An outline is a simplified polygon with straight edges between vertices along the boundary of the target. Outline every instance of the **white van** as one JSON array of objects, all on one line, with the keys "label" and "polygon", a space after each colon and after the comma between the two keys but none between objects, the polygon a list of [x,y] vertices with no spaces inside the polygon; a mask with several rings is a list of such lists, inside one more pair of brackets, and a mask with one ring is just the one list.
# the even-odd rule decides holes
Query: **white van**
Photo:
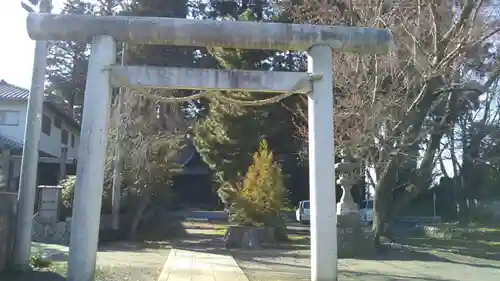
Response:
[{"label": "white van", "polygon": [[310,221],[310,204],[309,200],[303,200],[298,203],[296,211],[296,220],[302,224],[309,223]]}]

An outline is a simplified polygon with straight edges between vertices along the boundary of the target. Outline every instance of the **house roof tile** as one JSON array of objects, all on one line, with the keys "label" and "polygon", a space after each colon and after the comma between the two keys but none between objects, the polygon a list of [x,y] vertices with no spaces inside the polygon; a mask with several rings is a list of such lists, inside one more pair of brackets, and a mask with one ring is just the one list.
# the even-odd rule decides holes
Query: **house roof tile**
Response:
[{"label": "house roof tile", "polygon": [[4,80],[0,80],[0,99],[3,100],[27,100],[29,96],[29,91],[20,87],[8,83]]},{"label": "house roof tile", "polygon": [[[17,100],[21,101],[28,100],[29,96],[29,90],[9,83],[4,80],[0,80],[0,100]],[[79,130],[80,126],[72,116],[71,111],[63,100],[55,96],[49,95],[50,96],[45,95],[44,100],[45,104],[50,106],[54,110],[61,114],[69,121]]]},{"label": "house roof tile", "polygon": [[10,137],[0,134],[0,143],[4,144],[6,146],[11,149],[22,149],[23,145],[23,142],[21,141],[16,140]]}]

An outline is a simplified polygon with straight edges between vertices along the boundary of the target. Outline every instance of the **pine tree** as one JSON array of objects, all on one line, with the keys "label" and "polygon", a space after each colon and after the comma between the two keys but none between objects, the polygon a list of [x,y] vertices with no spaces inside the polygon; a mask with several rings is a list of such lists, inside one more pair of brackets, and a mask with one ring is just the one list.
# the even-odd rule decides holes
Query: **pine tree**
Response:
[{"label": "pine tree", "polygon": [[232,206],[233,220],[241,222],[245,222],[249,220],[254,223],[261,223],[267,225],[275,225],[281,210],[286,205],[287,192],[284,186],[280,167],[274,160],[273,154],[268,147],[267,141],[262,140],[258,151],[253,154],[253,162],[250,166],[243,180],[237,188],[238,193]]}]

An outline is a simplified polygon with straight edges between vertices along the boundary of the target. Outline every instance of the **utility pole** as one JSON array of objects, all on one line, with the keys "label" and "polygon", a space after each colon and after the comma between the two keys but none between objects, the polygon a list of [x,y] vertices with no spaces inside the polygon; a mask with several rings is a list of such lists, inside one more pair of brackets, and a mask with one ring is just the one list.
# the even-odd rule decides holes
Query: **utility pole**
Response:
[{"label": "utility pole", "polygon": [[[119,93],[117,97],[116,104],[115,112],[113,122],[116,129],[116,141],[114,153],[114,169],[113,178],[112,201],[112,230],[119,230],[120,226],[120,216],[121,194],[121,187],[122,183],[121,178],[123,164],[122,157],[122,148],[121,144],[123,128],[123,122],[121,114],[124,100],[125,88],[123,87],[119,89]],[[127,61],[128,47],[127,43],[123,43],[122,51],[121,64],[122,66],[126,65]]]},{"label": "utility pole", "polygon": [[[31,245],[32,226],[37,179],[38,157],[38,147],[41,131],[41,124],[44,96],[44,87],[46,67],[46,58],[48,46],[48,41],[37,40],[35,47],[31,86],[28,102],[23,149],[18,196],[18,208],[16,226],[16,237],[14,245],[14,249],[13,264],[16,269],[23,270],[28,270],[30,257]],[[52,6],[52,0],[42,0],[39,4],[39,13],[50,13]],[[23,7],[29,7],[24,2]]]}]

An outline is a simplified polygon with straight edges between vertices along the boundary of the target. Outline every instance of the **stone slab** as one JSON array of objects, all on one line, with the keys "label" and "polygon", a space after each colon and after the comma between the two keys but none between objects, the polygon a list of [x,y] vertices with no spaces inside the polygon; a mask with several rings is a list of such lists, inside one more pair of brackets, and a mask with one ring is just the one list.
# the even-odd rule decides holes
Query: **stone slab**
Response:
[{"label": "stone slab", "polygon": [[179,249],[172,249],[160,275],[158,281],[231,281],[249,281],[234,259],[231,255],[224,255],[205,252],[183,250]]}]

